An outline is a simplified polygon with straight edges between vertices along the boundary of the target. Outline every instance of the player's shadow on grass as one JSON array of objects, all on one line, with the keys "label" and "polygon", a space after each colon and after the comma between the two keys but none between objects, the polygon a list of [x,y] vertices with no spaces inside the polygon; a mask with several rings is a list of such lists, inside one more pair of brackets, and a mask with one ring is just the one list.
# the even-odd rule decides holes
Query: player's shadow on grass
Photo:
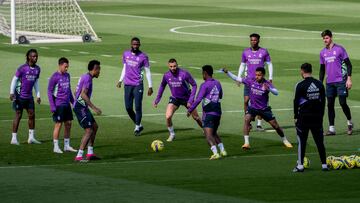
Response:
[{"label": "player's shadow on grass", "polygon": [[[291,125],[283,126],[280,125],[281,128],[284,129],[291,129],[295,128],[295,125]],[[273,128],[272,127],[268,127],[263,130],[273,130]],[[255,130],[256,132],[256,129]]]},{"label": "player's shadow on grass", "polygon": [[[151,135],[153,134],[156,135],[164,133],[168,134],[169,131],[165,129],[161,130],[158,130],[146,131],[140,134],[142,135],[140,136]],[[178,135],[178,132],[183,132],[187,131],[194,130],[193,128],[178,128],[180,129],[175,129],[175,131]]]}]

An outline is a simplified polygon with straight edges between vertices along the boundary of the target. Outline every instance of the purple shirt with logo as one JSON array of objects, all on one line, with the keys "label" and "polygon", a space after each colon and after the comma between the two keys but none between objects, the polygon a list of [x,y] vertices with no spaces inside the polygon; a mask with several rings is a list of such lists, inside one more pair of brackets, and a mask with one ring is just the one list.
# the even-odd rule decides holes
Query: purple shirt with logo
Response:
[{"label": "purple shirt with logo", "polygon": [[70,78],[70,74],[66,72],[62,74],[62,73],[58,72],[58,71],[53,74],[49,80],[48,89],[48,97],[51,111],[55,113],[56,107],[63,105],[69,105],[69,104],[74,102],[74,100],[71,89]]},{"label": "purple shirt with logo", "polygon": [[332,83],[339,82],[343,81],[342,64],[343,61],[347,58],[349,58],[347,52],[342,46],[335,44],[334,45],[331,49],[323,48],[320,53],[320,64],[324,64],[325,66],[327,77],[327,83]]},{"label": "purple shirt with logo", "polygon": [[[177,68],[177,72],[175,74],[170,71],[170,70],[164,74],[162,81],[159,88],[158,94],[156,98],[154,103],[157,104],[160,102],[163,93],[166,86],[167,85],[169,85],[170,90],[173,97],[177,99],[185,100],[189,103],[193,103],[194,98],[196,93],[197,85],[195,81],[189,72],[180,68]],[[191,84],[192,88],[190,90],[190,86]]]},{"label": "purple shirt with logo", "polygon": [[78,82],[75,92],[75,102],[77,102],[86,107],[87,107],[87,103],[86,105],[85,100],[82,99],[81,95],[82,89],[87,89],[87,95],[89,98],[90,99],[92,94],[93,86],[92,81],[92,77],[89,72],[81,76]]},{"label": "purple shirt with logo", "polygon": [[16,86],[16,95],[23,99],[33,99],[32,90],[37,79],[39,78],[40,74],[40,67],[36,65],[33,67],[31,67],[27,64],[22,64],[17,70],[15,74],[15,76],[19,78],[18,82]]},{"label": "purple shirt with logo", "polygon": [[257,49],[259,50],[253,51],[251,47],[243,50],[241,63],[246,63],[247,69],[247,77],[251,78],[255,78],[255,76],[256,68],[260,67],[264,67],[265,63],[266,62],[270,62],[271,60],[270,56],[267,50],[267,49],[259,47],[261,48]]},{"label": "purple shirt with logo", "polygon": [[219,116],[222,114],[220,101],[222,98],[223,94],[222,87],[219,81],[212,78],[210,78],[205,81],[205,82],[201,84],[198,94],[195,101],[194,102],[188,110],[188,112],[191,112],[196,109],[196,108],[202,100],[203,116],[203,117],[207,114],[209,114]]},{"label": "purple shirt with logo", "polygon": [[249,106],[252,108],[260,110],[263,110],[268,107],[269,95],[270,90],[265,89],[265,85],[267,85],[271,89],[275,87],[269,81],[265,80],[264,81],[260,83],[255,80],[257,79],[251,78],[247,78],[242,81],[242,82],[250,87],[250,92],[249,96],[250,100]]},{"label": "purple shirt with logo", "polygon": [[123,53],[123,64],[125,64],[125,69],[126,67],[125,73],[124,84],[127,85],[136,86],[141,84],[143,80],[143,68],[146,67],[150,67],[149,62],[148,56],[144,53],[142,52],[135,54],[130,51],[132,50],[128,50]]}]

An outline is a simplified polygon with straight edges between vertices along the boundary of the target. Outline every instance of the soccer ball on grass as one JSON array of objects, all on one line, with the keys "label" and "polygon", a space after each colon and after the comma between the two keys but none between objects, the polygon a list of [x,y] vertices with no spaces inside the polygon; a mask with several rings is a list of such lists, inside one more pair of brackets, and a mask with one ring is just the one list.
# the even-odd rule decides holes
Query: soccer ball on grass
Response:
[{"label": "soccer ball on grass", "polygon": [[158,152],[163,150],[164,148],[164,143],[160,140],[154,140],[151,144],[151,149],[152,147],[153,151]]}]

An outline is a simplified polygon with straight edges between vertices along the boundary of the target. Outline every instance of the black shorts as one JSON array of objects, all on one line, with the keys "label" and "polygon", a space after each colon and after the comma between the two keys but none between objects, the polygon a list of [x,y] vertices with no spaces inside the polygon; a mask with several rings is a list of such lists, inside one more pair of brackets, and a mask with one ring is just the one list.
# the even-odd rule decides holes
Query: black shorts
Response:
[{"label": "black shorts", "polygon": [[271,110],[271,107],[268,107],[262,110],[260,109],[256,109],[252,108],[249,106],[247,110],[246,114],[250,114],[253,117],[260,116],[267,122],[268,122],[275,119],[275,118]]},{"label": "black shorts", "polygon": [[24,99],[18,98],[14,101],[13,102],[13,109],[16,111],[22,111],[24,109],[31,110],[35,110],[34,98],[33,100],[33,98],[29,99]]},{"label": "black shorts", "polygon": [[215,131],[213,132],[216,133],[218,128],[220,124],[220,122],[221,116],[212,115],[210,114],[206,114],[204,118],[203,119],[202,124],[203,122],[203,128],[211,128]]},{"label": "black shorts", "polygon": [[169,99],[169,105],[170,103],[173,104],[178,107],[181,105],[185,106],[186,108],[187,106],[187,100],[180,99],[176,99],[175,97],[170,96]]},{"label": "black shorts", "polygon": [[70,104],[68,105],[63,105],[56,107],[56,111],[53,114],[53,121],[56,122],[60,122],[71,121],[73,120],[73,116],[72,111]]},{"label": "black shorts", "polygon": [[348,91],[346,87],[346,83],[344,80],[343,82],[339,82],[331,83],[326,84],[326,96],[329,97],[343,96],[347,97],[348,95]]},{"label": "black shorts", "polygon": [[83,129],[90,128],[92,128],[95,122],[95,120],[93,116],[88,107],[85,107],[80,104],[77,101],[76,103],[73,110],[77,118],[80,125]]}]

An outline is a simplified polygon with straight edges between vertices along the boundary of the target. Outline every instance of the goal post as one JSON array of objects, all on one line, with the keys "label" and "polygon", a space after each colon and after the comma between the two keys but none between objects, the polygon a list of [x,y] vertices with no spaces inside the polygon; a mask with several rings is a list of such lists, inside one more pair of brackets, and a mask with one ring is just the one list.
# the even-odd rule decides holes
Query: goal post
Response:
[{"label": "goal post", "polygon": [[0,0],[0,33],[11,38],[11,44],[34,43],[45,43],[68,42],[81,42],[100,41],[100,40],[87,19],[76,0]]}]

